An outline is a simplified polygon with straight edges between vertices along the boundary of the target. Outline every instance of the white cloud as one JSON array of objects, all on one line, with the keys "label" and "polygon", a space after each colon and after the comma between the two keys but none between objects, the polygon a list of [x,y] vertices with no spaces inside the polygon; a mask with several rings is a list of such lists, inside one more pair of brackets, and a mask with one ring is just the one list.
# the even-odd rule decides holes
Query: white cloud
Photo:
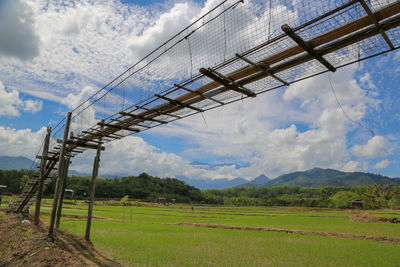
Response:
[{"label": "white cloud", "polygon": [[378,162],[374,165],[374,169],[383,169],[389,166],[389,161],[385,159],[385,160],[380,161]]},{"label": "white cloud", "polygon": [[23,110],[27,112],[36,113],[42,109],[43,103],[42,101],[29,100],[25,100],[27,101],[24,101],[24,105]]},{"label": "white cloud", "polygon": [[342,171],[348,172],[352,172],[359,171],[360,169],[359,167],[360,163],[356,161],[351,161],[347,162],[342,168]]},{"label": "white cloud", "polygon": [[184,2],[180,3],[177,3],[168,11],[164,13],[156,20],[152,26],[145,29],[141,35],[131,37],[128,41],[128,45],[135,58],[140,58],[147,54],[177,33],[190,24],[192,19],[199,14],[200,7],[190,2]]},{"label": "white cloud", "polygon": [[65,105],[72,110],[73,109],[74,109],[79,106],[78,105],[82,103],[96,92],[97,90],[89,86],[85,86],[78,94],[70,93],[60,102]]},{"label": "white cloud", "polygon": [[18,130],[13,128],[0,126],[0,155],[13,156],[25,156],[31,159],[38,153],[45,136],[46,132],[46,127],[43,127],[36,132],[34,132],[30,129],[26,129]]},{"label": "white cloud", "polygon": [[[140,173],[145,172],[158,177],[167,177],[184,176],[201,179],[204,178],[237,178],[234,175],[235,165],[218,167],[211,169],[205,169],[200,166],[192,165],[186,160],[180,156],[172,153],[161,152],[155,147],[145,142],[142,138],[134,136],[129,136],[121,140],[118,140],[106,145],[106,150],[101,154],[100,173],[105,174],[136,175]],[[92,168],[94,152],[90,151],[74,159],[71,169],[84,173],[90,173]]]},{"label": "white cloud", "polygon": [[351,148],[351,152],[356,156],[359,157],[372,158],[376,158],[385,156],[389,153],[387,141],[384,136],[373,136],[367,143],[363,145],[355,145]]},{"label": "white cloud", "polygon": [[19,115],[18,106],[21,105],[21,101],[22,102],[19,98],[19,93],[16,91],[11,91],[7,92],[4,87],[0,80],[0,116],[4,115],[9,116],[17,116]]},{"label": "white cloud", "polygon": [[0,80],[0,116],[7,116],[14,117],[20,115],[20,109],[26,112],[35,113],[42,109],[42,101],[32,100],[21,100],[18,91],[7,91],[2,82]]},{"label": "white cloud", "polygon": [[34,20],[31,8],[26,2],[19,0],[5,0],[0,3],[0,56],[13,57],[24,60],[29,60],[39,55],[39,39],[32,25],[34,24]]}]

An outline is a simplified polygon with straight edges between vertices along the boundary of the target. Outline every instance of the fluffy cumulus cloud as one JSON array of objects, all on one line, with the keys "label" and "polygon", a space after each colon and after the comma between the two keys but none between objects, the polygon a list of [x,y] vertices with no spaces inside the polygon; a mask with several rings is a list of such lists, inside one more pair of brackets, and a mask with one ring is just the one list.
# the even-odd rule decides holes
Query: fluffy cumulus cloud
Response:
[{"label": "fluffy cumulus cloud", "polygon": [[351,148],[351,151],[356,157],[374,158],[382,157],[388,155],[389,151],[388,143],[385,137],[381,136],[373,136],[367,143],[363,145],[356,145]]},{"label": "fluffy cumulus cloud", "polygon": [[190,24],[192,19],[199,14],[200,7],[190,2],[184,2],[175,4],[169,11],[164,13],[157,19],[153,25],[145,29],[141,35],[137,36],[132,36],[128,41],[129,48],[130,48],[133,55],[137,58],[142,57],[147,54],[177,33]]},{"label": "fluffy cumulus cloud", "polygon": [[360,162],[354,161],[350,161],[348,162],[342,167],[342,171],[348,172],[352,172],[359,171],[360,169]]},{"label": "fluffy cumulus cloud", "polygon": [[[129,136],[121,140],[119,140],[106,145],[106,151],[101,153],[100,173],[103,175],[125,175],[127,174],[136,175],[142,172],[147,172],[152,175],[163,177],[185,176],[198,179],[207,178],[233,178],[232,173],[236,166],[223,166],[211,169],[206,169],[193,165],[182,157],[173,153],[168,153],[160,151],[155,147],[145,142],[142,138],[134,136]],[[92,168],[94,152],[90,151],[74,159],[70,168],[83,173],[90,173]]]},{"label": "fluffy cumulus cloud", "polygon": [[378,162],[374,165],[374,169],[383,169],[387,167],[388,167],[390,162],[389,161],[385,159],[386,160],[382,160]]},{"label": "fluffy cumulus cloud", "polygon": [[38,152],[40,148],[46,134],[46,127],[43,127],[39,130],[35,132],[29,129],[18,130],[13,128],[0,126],[0,155],[15,156],[24,156],[33,159]]},{"label": "fluffy cumulus cloud", "polygon": [[12,117],[19,116],[21,110],[31,113],[35,113],[41,110],[43,102],[39,100],[23,100],[21,99],[18,91],[10,91],[6,89],[0,80],[0,116],[7,116]]}]

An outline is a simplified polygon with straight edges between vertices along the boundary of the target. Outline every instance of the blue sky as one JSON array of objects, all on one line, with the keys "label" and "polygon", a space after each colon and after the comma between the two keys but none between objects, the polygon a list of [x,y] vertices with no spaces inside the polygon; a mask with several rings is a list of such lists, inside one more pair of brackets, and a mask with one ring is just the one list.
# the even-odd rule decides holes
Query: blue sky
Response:
[{"label": "blue sky", "polygon": [[[251,179],[261,174],[273,177],[289,172],[317,167],[337,169],[347,171],[364,171],[400,177],[399,139],[400,121],[400,53],[396,50],[385,56],[379,56],[359,64],[349,66],[329,75],[325,74],[266,94],[205,113],[203,118],[198,115],[109,144],[102,156],[101,174],[139,173],[144,172],[163,177],[168,176],[185,176],[198,179],[207,178],[231,178],[240,177]],[[218,4],[218,0],[198,1],[73,1],[64,1],[62,5],[55,1],[48,0],[48,4],[9,0],[0,5],[0,131],[0,155],[34,157],[44,137],[45,126],[54,126],[66,113],[88,96],[143,56],[150,49],[155,47],[186,26],[201,13]],[[90,173],[94,152],[89,151],[73,161],[71,168],[84,173]],[[375,137],[366,129],[349,121],[340,109],[330,88],[329,78],[346,113],[355,121],[374,131]],[[189,163],[194,161],[212,164],[225,163],[229,164],[208,170]]]}]

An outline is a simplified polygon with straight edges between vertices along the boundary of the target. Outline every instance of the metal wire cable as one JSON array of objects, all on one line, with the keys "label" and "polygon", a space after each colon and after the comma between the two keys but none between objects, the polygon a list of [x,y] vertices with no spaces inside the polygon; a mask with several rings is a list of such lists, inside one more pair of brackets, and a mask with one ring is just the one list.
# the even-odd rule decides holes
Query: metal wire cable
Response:
[{"label": "metal wire cable", "polygon": [[330,71],[328,75],[331,91],[334,96],[337,103],[345,117],[352,123],[360,127],[365,129],[371,133],[372,137],[376,136],[375,135],[375,133],[372,129],[365,125],[351,118],[346,112],[340,102],[335,92],[331,79],[331,74]]}]

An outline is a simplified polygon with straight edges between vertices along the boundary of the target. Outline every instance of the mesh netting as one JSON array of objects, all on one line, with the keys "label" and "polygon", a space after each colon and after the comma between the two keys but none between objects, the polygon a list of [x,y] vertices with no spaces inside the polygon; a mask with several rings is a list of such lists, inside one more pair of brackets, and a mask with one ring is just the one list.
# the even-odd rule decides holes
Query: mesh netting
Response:
[{"label": "mesh netting", "polygon": [[[228,103],[248,97],[244,90],[249,90],[256,94],[272,90],[311,76],[326,72],[327,68],[314,56],[302,48],[296,41],[281,30],[282,25],[287,24],[300,38],[313,47],[314,51],[325,58],[333,67],[337,68],[390,50],[390,46],[368,13],[370,10],[394,47],[399,48],[400,37],[398,13],[400,9],[398,1],[365,1],[368,11],[359,1],[339,0],[326,1],[306,0],[299,1],[285,0],[225,1],[197,19],[190,25],[127,70],[73,110],[70,130],[78,137],[92,140],[103,136],[103,141],[107,142],[134,133],[147,130],[163,123],[172,121]],[[63,134],[65,121],[59,124],[53,131],[51,147],[57,150],[61,146],[57,141]],[[217,81],[212,77],[198,71],[202,68],[217,71],[232,87]],[[98,124],[104,119],[103,125]]]}]

